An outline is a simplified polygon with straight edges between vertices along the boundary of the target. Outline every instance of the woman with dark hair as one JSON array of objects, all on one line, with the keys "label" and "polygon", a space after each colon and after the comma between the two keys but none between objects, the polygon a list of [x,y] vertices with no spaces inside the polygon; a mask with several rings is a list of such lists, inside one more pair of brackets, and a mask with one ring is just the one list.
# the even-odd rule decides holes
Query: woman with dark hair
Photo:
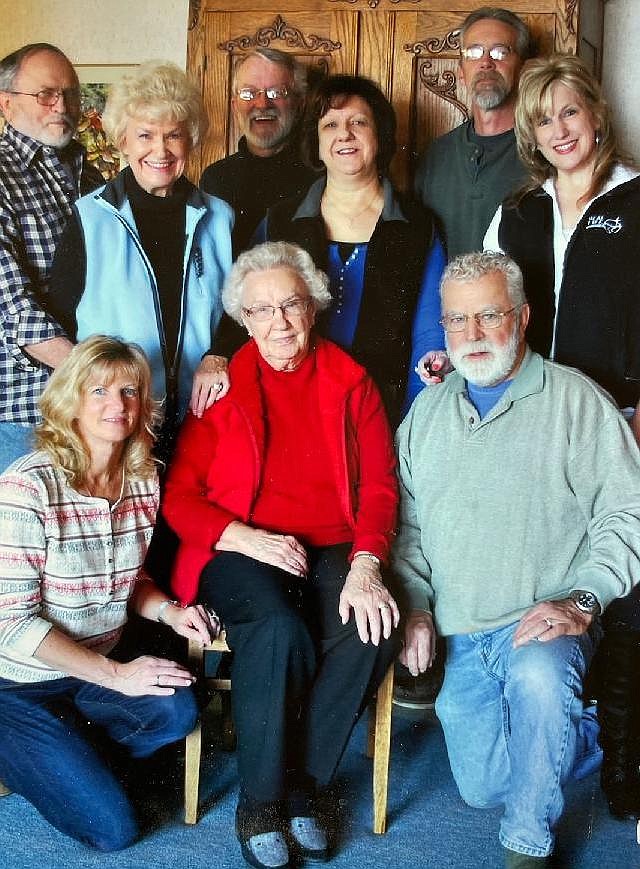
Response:
[{"label": "woman with dark hair", "polygon": [[[365,367],[379,387],[392,424],[398,424],[407,389],[408,375],[427,347],[443,346],[438,317],[428,317],[423,308],[426,298],[438,299],[437,286],[445,260],[443,248],[436,236],[432,217],[420,206],[397,192],[386,175],[396,147],[396,118],[391,104],[373,82],[360,76],[334,75],[322,80],[308,103],[303,123],[303,152],[308,163],[325,171],[302,198],[291,199],[270,208],[259,232],[260,239],[291,241],[309,251],[317,266],[329,275],[332,303],[317,323],[319,331],[349,352]],[[422,323],[435,321],[435,337],[423,334]],[[420,380],[413,373],[408,396],[413,397],[420,387]]]},{"label": "woman with dark hair", "polygon": [[158,508],[159,488],[156,464],[151,455],[152,429],[156,414],[151,394],[151,371],[139,347],[104,336],[95,336],[77,345],[54,372],[39,402],[43,420],[36,430],[37,450],[17,460],[0,477],[0,777],[6,785],[29,800],[56,829],[86,844],[107,852],[129,846],[139,833],[134,810],[114,770],[109,745],[134,758],[146,758],[165,745],[183,738],[193,728],[197,714],[190,673],[178,663],[151,655],[129,658],[116,648],[129,611],[169,625],[177,634],[207,643],[212,635],[210,617],[201,606],[181,608],[154,585],[143,567]]},{"label": "woman with dark hair", "polygon": [[[516,260],[522,270],[532,315],[526,337],[532,348],[556,361],[581,369],[609,391],[630,420],[636,437],[640,441],[640,293],[633,263],[640,245],[640,178],[637,169],[618,150],[609,112],[597,82],[577,56],[557,55],[531,62],[521,76],[514,128],[521,161],[530,171],[530,180],[513,200],[502,203],[483,241],[486,249],[500,249]],[[637,688],[640,675],[640,596],[637,589],[628,596],[613,602],[603,615],[605,634],[598,653],[601,677],[598,708],[604,757],[601,779],[613,815],[640,817],[640,705]]]}]

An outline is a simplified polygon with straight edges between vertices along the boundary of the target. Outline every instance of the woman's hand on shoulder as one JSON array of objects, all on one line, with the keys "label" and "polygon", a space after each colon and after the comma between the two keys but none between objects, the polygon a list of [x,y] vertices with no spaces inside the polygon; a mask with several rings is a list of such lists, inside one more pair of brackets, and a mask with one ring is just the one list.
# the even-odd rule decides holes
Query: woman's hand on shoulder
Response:
[{"label": "woman's hand on shoulder", "polygon": [[415,370],[422,382],[426,385],[431,386],[441,383],[449,372],[453,370],[447,352],[440,350],[426,352],[418,361]]},{"label": "woman's hand on shoulder", "polygon": [[228,371],[228,361],[225,357],[207,354],[202,359],[193,377],[192,390],[190,405],[190,409],[196,417],[200,418],[208,408],[212,406],[214,402],[226,395],[230,387],[230,381]]},{"label": "woman's hand on shoulder", "polygon": [[399,612],[396,602],[384,584],[382,578],[380,568],[370,557],[357,556],[353,559],[340,596],[339,612],[343,625],[348,622],[351,609],[353,611],[359,636],[363,643],[371,642],[377,646],[381,637],[388,638],[399,622]]},{"label": "woman's hand on shoulder", "polygon": [[177,687],[189,687],[194,683],[195,677],[183,666],[173,661],[153,656],[141,656],[128,663],[111,662],[113,666],[113,675],[101,681],[104,686],[128,696],[138,696],[149,695],[168,696],[173,695]]},{"label": "woman's hand on shoulder", "polygon": [[279,534],[258,528],[253,528],[239,521],[233,521],[225,528],[216,545],[217,551],[234,551],[261,562],[277,567],[297,576],[305,577],[308,571],[307,553],[304,547],[294,536]]}]

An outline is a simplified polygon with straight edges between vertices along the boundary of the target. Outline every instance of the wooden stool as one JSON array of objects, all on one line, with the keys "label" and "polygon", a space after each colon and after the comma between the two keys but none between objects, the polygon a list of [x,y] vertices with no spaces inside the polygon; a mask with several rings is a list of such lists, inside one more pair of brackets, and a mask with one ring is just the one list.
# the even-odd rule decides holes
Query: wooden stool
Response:
[{"label": "wooden stool", "polygon": [[0,797],[3,796],[9,795],[11,793],[10,789],[6,787],[2,781],[0,781]]},{"label": "wooden stool", "polygon": [[[386,833],[386,818],[390,748],[392,703],[394,674],[394,665],[392,664],[378,689],[375,700],[371,704],[368,736],[367,755],[373,758],[373,832],[379,834]],[[186,737],[185,752],[185,823],[194,825],[197,821],[200,765],[202,741],[201,723],[199,721],[193,731]],[[202,673],[203,669],[204,653],[208,651],[230,652],[224,631],[218,638],[204,648],[194,641],[189,641],[189,666],[193,673]],[[214,689],[227,691],[231,690],[231,679],[206,679]]]}]

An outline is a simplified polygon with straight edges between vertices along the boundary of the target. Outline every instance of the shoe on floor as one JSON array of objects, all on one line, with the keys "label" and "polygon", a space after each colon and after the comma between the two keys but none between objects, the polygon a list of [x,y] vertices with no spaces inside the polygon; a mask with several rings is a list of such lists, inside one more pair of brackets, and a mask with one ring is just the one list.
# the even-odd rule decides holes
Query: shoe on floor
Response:
[{"label": "shoe on floor", "polygon": [[246,862],[257,869],[290,869],[289,853],[286,841],[281,832],[269,832],[252,836],[245,841],[240,841],[242,854]]},{"label": "shoe on floor", "polygon": [[329,855],[329,848],[326,833],[318,823],[315,817],[308,816],[291,817],[289,824],[289,831],[292,843],[298,856],[308,862],[315,863],[327,862]]},{"label": "shoe on floor", "polygon": [[504,848],[505,858],[505,869],[549,869],[552,865],[551,856],[541,857],[533,856],[522,853],[516,852],[510,849]]}]

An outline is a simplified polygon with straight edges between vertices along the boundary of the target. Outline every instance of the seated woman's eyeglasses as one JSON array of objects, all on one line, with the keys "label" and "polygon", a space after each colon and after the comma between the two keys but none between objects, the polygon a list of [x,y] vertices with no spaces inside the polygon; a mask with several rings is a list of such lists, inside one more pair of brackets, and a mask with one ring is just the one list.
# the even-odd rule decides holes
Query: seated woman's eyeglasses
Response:
[{"label": "seated woman's eyeglasses", "polygon": [[480,60],[487,53],[492,60],[497,61],[505,61],[509,55],[514,50],[510,46],[502,44],[497,44],[489,48],[479,44],[472,45],[461,49],[461,56],[467,60]]},{"label": "seated woman's eyeglasses", "polygon": [[279,306],[263,305],[257,305],[250,308],[242,308],[245,315],[258,322],[265,322],[274,318],[276,311],[280,310],[284,318],[303,316],[306,312],[310,303],[310,299],[293,299]]},{"label": "seated woman's eyeglasses", "polygon": [[9,93],[16,95],[27,95],[36,98],[38,104],[42,106],[51,107],[56,104],[62,96],[66,103],[75,104],[80,103],[81,95],[79,88],[68,88],[61,90],[47,88],[34,93],[30,92],[26,92],[10,91]]},{"label": "seated woman's eyeglasses", "polygon": [[245,87],[237,90],[236,94],[238,98],[244,101],[254,101],[259,96],[263,94],[270,100],[286,99],[289,95],[288,89],[284,87],[280,88],[276,87],[270,87],[263,89],[256,89]]},{"label": "seated woman's eyeglasses", "polygon": [[460,332],[465,329],[469,320],[473,318],[477,324],[482,329],[496,329],[502,325],[504,318],[513,312],[519,309],[520,306],[515,306],[505,312],[495,311],[486,311],[470,314],[454,313],[445,315],[439,322],[447,332]]}]

